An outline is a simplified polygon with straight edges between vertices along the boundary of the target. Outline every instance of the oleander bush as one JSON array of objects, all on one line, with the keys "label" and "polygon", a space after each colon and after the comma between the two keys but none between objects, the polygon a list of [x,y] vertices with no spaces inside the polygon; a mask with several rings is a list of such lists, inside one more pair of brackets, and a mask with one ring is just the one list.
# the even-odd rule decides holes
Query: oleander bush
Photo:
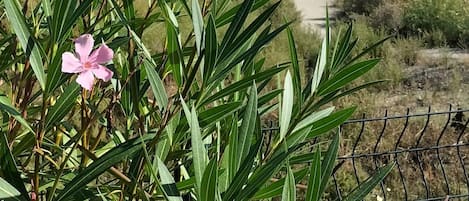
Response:
[{"label": "oleander bush", "polygon": [[[384,41],[380,41],[356,54],[352,54],[356,44],[351,26],[333,40],[327,33],[322,43],[313,76],[309,80],[301,71],[295,40],[289,19],[279,25],[271,25],[269,20],[281,2],[263,0],[227,1],[223,0],[201,1],[148,1],[144,13],[137,13],[133,0],[60,0],[23,1],[3,0],[0,5],[3,14],[0,40],[1,82],[0,110],[2,114],[0,144],[0,199],[11,200],[258,200],[280,197],[284,200],[320,200],[328,184],[338,152],[340,132],[337,127],[352,115],[356,107],[336,109],[330,102],[382,81],[371,81],[363,84],[345,88],[348,84],[376,66],[380,59],[362,57]],[[287,34],[289,61],[269,66],[260,52],[281,34]],[[389,172],[394,164],[390,164],[377,170],[376,175],[364,182],[348,195],[346,200],[362,200]],[[280,129],[271,137],[262,132],[261,120],[271,113],[277,113]],[[154,39],[164,37],[162,48],[150,51],[142,37],[152,33],[162,33]],[[313,153],[300,152],[313,137],[330,135],[329,140],[315,143]],[[307,191],[303,198],[297,197],[296,183],[307,181]],[[266,88],[275,76],[281,78],[283,87],[271,90]],[[144,32],[151,27],[158,27],[159,32]],[[190,28],[181,29],[180,23],[190,24]]]}]

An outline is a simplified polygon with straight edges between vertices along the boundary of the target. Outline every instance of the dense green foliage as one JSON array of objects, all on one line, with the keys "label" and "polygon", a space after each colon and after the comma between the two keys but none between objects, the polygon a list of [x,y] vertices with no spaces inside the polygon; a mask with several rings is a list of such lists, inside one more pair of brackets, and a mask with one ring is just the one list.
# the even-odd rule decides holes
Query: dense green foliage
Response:
[{"label": "dense green foliage", "polygon": [[388,1],[378,0],[350,0],[352,1],[337,0],[340,9],[345,12],[345,16],[357,19],[357,15],[362,15],[367,17],[367,23],[372,27],[379,30],[384,30],[389,34],[396,33],[405,37],[419,37],[423,39],[429,47],[440,47],[446,45],[454,47],[465,48],[469,47],[469,26],[469,2],[466,0],[392,0]]},{"label": "dense green foliage", "polygon": [[[0,103],[2,118],[0,146],[0,198],[19,200],[96,200],[187,200],[191,197],[197,200],[240,200],[267,199],[281,196],[283,200],[295,200],[297,196],[295,184],[304,179],[309,181],[306,200],[320,200],[325,191],[334,168],[339,147],[340,131],[337,127],[352,115],[356,107],[337,110],[329,103],[380,81],[369,82],[354,88],[345,88],[348,84],[376,66],[380,59],[362,57],[383,41],[356,54],[351,54],[356,44],[351,27],[338,36],[335,44],[328,36],[324,38],[312,79],[306,79],[300,69],[300,59],[289,21],[276,25],[268,23],[280,3],[266,0],[225,1],[148,1],[146,15],[137,15],[134,2],[130,0],[41,1],[31,6],[22,6],[15,0],[3,0],[0,5],[8,18],[2,21],[7,25],[1,32],[2,61],[1,76],[3,82]],[[114,73],[109,83],[98,80],[90,90],[80,88],[83,83],[80,77],[90,70],[99,79],[108,80],[92,69],[100,56],[83,56],[83,37],[88,38],[90,33],[96,40],[108,44],[114,54],[103,45],[96,50],[98,55],[115,58],[106,66]],[[269,66],[260,52],[281,34],[287,35],[289,62]],[[390,164],[378,170],[376,175],[359,186],[348,196],[347,200],[360,200],[389,173],[393,165]],[[163,49],[150,51],[142,39],[147,28],[156,26],[165,33]],[[261,130],[261,120],[271,113],[279,114],[280,132],[268,137]],[[297,150],[307,147],[307,141],[325,134],[332,134],[332,139],[326,149],[325,142],[315,144],[316,152],[303,154]],[[265,88],[275,76],[282,77],[284,87],[273,90]],[[79,76],[69,74],[73,59],[81,62]],[[190,23],[190,29],[180,27],[180,22]],[[75,58],[70,57],[74,42],[76,50]],[[281,180],[271,180],[284,175]]]},{"label": "dense green foliage", "polygon": [[469,2],[464,0],[416,0],[409,3],[405,12],[403,21],[407,29],[411,30],[414,32],[441,32],[446,39],[448,44],[455,45],[459,45],[462,47],[469,47]]}]

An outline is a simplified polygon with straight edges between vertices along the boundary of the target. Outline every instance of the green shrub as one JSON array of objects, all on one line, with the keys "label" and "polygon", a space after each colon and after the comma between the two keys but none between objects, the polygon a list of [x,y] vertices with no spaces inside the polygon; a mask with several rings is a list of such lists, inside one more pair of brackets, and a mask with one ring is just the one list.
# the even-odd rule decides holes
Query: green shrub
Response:
[{"label": "green shrub", "polygon": [[371,14],[375,7],[386,1],[384,0],[337,0],[336,3],[339,8],[345,12],[349,14],[353,13],[360,14],[364,14],[366,15]]},{"label": "green shrub", "polygon": [[[469,6],[469,2],[464,0],[412,0],[405,9],[404,22],[406,31],[412,34],[433,34],[433,31],[437,33],[441,31],[450,45],[455,46],[459,44],[467,45],[469,40],[467,38],[469,31]],[[430,39],[429,44],[434,43],[433,38],[426,36]],[[440,40],[435,42],[440,43]]]}]

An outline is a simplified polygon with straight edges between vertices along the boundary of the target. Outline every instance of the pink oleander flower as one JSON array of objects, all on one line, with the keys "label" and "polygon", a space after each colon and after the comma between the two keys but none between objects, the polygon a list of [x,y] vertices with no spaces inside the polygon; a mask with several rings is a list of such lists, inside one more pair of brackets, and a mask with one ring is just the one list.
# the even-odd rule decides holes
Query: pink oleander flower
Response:
[{"label": "pink oleander flower", "polygon": [[92,52],[94,44],[94,38],[89,34],[84,34],[74,40],[75,44],[75,49],[76,55],[71,52],[66,52],[62,54],[62,72],[67,73],[79,73],[76,82],[80,84],[84,88],[90,91],[93,87],[95,79],[95,77],[104,81],[108,81],[113,77],[113,72],[104,66],[102,65],[112,60],[114,52],[106,45],[104,43],[98,48]]}]

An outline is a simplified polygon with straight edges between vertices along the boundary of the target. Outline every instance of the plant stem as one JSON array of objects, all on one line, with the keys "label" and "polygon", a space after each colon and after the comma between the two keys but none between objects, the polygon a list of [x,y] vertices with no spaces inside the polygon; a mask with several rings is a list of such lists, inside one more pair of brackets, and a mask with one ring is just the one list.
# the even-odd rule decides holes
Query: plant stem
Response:
[{"label": "plant stem", "polygon": [[[43,139],[44,134],[45,136],[45,129],[44,131],[45,125],[45,121],[41,121],[38,125],[38,129],[36,135],[36,145],[33,151],[35,152],[35,156],[34,175],[34,180],[33,178],[34,184],[34,191],[36,195],[40,195],[39,190],[40,183],[39,179],[40,163],[41,152],[42,152],[41,146]],[[44,97],[42,102],[41,119],[45,119],[46,113],[46,109],[49,101],[49,97]]]},{"label": "plant stem", "polygon": [[[87,94],[87,90],[83,90],[82,93],[81,115],[82,129],[83,130],[82,145],[85,149],[88,149],[89,148],[88,144],[88,129],[84,129],[88,123],[86,102],[85,104]],[[85,154],[83,154],[80,166],[80,168],[82,168],[86,167],[86,166],[88,159],[87,155]]]},{"label": "plant stem", "polygon": [[61,176],[63,173],[66,163],[70,158],[73,152],[77,147],[79,143],[78,143],[83,136],[83,132],[81,132],[78,137],[78,138],[73,145],[71,150],[70,151],[70,152],[62,162],[60,166],[60,168],[56,176],[51,190],[49,193],[48,199],[46,200],[52,200],[54,194],[58,184]]},{"label": "plant stem", "polygon": [[[93,114],[93,115],[89,120],[87,123],[78,134],[78,137],[74,143],[69,153],[66,157],[62,162],[60,166],[60,168],[55,178],[53,185],[51,189],[48,197],[47,200],[51,201],[53,197],[58,184],[61,177],[64,171],[65,166],[67,162],[71,157],[73,153],[73,152],[78,146],[79,142],[83,136],[85,132],[91,125],[93,123],[99,118],[99,115],[95,114]],[[106,109],[110,108],[112,104],[106,108]]]},{"label": "plant stem", "polygon": [[40,155],[36,150],[35,157],[34,176],[33,183],[34,187],[34,191],[36,195],[39,195],[39,184],[40,186],[39,179],[39,172],[40,166],[39,168],[40,159]]}]

